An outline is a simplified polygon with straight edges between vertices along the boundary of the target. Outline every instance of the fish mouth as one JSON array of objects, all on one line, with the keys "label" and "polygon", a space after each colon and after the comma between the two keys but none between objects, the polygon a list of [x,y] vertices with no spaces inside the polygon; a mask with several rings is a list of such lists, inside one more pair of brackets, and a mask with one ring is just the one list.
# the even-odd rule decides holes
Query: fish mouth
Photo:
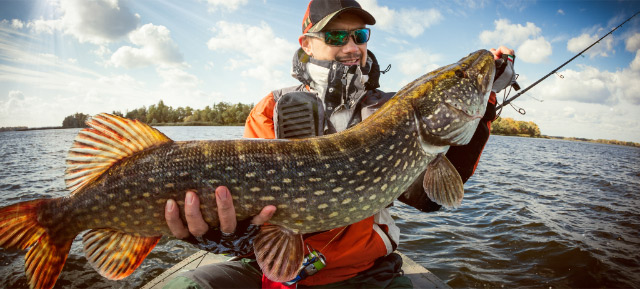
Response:
[{"label": "fish mouth", "polygon": [[432,133],[443,141],[450,145],[464,145],[469,143],[484,113],[476,110],[476,113],[469,113],[466,109],[461,109],[449,103],[444,103],[443,105],[448,112],[444,115],[450,115],[451,120],[446,126],[438,128],[432,129]]},{"label": "fish mouth", "polygon": [[484,113],[478,110],[475,111],[475,113],[471,113],[467,112],[467,110],[459,108],[449,103],[444,103],[445,106],[449,108],[450,111],[455,112],[461,116],[466,120],[470,120],[482,118]]}]

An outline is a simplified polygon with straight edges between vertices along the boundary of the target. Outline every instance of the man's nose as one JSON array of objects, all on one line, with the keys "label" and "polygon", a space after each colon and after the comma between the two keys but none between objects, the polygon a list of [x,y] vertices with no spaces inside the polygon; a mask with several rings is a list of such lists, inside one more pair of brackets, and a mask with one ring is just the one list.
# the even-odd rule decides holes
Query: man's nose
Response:
[{"label": "man's nose", "polygon": [[349,36],[349,40],[348,40],[347,44],[344,45],[343,50],[344,53],[350,53],[357,52],[358,50],[357,43],[356,45],[355,40],[353,36]]}]

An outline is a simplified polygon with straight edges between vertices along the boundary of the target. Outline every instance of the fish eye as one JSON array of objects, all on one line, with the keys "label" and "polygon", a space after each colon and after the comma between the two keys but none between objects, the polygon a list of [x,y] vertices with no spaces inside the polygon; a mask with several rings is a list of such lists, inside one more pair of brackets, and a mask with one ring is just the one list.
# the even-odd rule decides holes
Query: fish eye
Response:
[{"label": "fish eye", "polygon": [[468,76],[465,71],[460,70],[456,70],[455,73],[456,76],[460,78],[468,78]]}]

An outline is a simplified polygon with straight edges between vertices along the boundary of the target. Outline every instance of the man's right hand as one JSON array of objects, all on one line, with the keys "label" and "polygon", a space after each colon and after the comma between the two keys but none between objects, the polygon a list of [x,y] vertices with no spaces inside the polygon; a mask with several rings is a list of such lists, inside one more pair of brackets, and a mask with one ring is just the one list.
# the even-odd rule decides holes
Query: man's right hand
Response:
[{"label": "man's right hand", "polygon": [[[181,239],[185,239],[191,236],[197,237],[201,237],[209,230],[209,226],[203,219],[200,209],[200,204],[198,196],[193,191],[187,191],[185,198],[185,214],[187,225],[186,227],[180,217],[179,208],[175,201],[171,199],[167,201],[165,209],[165,218],[168,226],[174,237]],[[223,233],[232,234],[235,232],[237,224],[235,209],[233,205],[233,201],[228,189],[223,186],[219,186],[215,191],[218,214],[220,222],[220,229]],[[265,223],[272,217],[276,210],[276,206],[270,205],[264,207],[260,213],[251,219],[251,224],[259,226]]]}]

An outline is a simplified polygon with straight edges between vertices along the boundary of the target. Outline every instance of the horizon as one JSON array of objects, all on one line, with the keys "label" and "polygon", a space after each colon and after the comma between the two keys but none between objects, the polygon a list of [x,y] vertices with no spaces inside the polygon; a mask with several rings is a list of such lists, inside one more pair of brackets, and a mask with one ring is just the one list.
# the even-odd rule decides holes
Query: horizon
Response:
[{"label": "horizon", "polygon": [[[59,126],[64,118],[77,112],[93,115],[102,112],[125,111],[155,104],[162,99],[167,106],[201,108],[219,102],[255,104],[272,90],[298,84],[289,74],[307,1],[190,0],[177,3],[170,1],[84,0],[1,0],[0,5],[0,127],[40,127]],[[488,49],[502,44],[516,50],[515,66],[520,86],[525,88],[569,59],[640,10],[640,1],[567,1],[563,2],[533,1],[433,1],[425,2],[360,0],[361,5],[376,18],[368,48],[374,53],[382,68],[392,65],[391,70],[380,78],[381,90],[396,91],[412,80],[438,67],[452,63],[478,49]],[[640,17],[637,16],[584,54],[512,103],[528,112],[523,116],[509,106],[504,107],[501,117],[537,123],[543,135],[640,142]]]}]

